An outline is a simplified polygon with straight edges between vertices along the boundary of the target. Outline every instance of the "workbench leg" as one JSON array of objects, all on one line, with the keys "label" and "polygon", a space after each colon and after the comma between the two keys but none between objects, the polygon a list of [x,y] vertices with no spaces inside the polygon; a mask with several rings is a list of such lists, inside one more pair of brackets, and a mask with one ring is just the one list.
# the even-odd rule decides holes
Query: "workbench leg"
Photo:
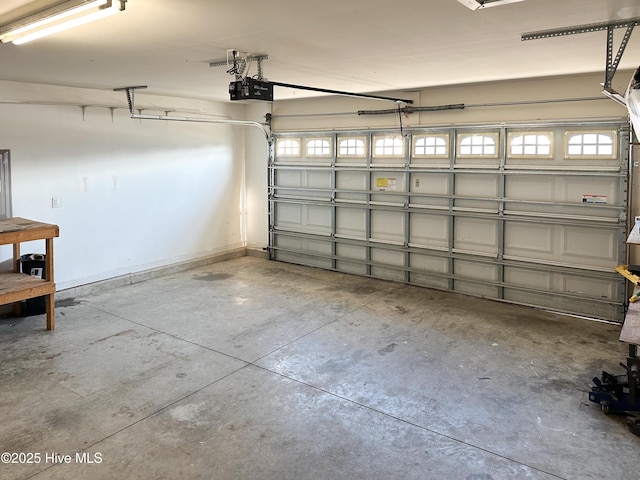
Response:
[{"label": "workbench leg", "polygon": [[20,272],[20,243],[14,243],[13,246],[13,270],[16,274]]},{"label": "workbench leg", "polygon": [[[20,243],[14,243],[13,246],[13,265],[12,263],[13,272],[19,273],[21,268],[20,261],[20,253],[21,255]],[[13,312],[15,316],[22,316],[23,314],[22,302],[17,302],[13,304]]]},{"label": "workbench leg", "polygon": [[[54,279],[54,269],[53,246],[53,238],[47,238],[45,242],[46,253],[45,258],[45,279],[53,283]],[[54,310],[55,296],[54,298],[55,292],[46,296],[46,315],[47,329],[52,331],[55,327]]]},{"label": "workbench leg", "polygon": [[45,296],[46,308],[46,326],[47,330],[54,330],[55,326],[54,309],[54,294],[50,294]]}]

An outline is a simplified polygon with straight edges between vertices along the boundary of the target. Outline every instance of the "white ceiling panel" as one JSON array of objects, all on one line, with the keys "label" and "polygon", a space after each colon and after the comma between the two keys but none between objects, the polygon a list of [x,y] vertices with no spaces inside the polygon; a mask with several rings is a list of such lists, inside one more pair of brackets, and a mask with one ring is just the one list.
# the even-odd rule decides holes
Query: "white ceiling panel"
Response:
[{"label": "white ceiling panel", "polygon": [[[148,93],[221,100],[228,99],[228,84],[232,80],[223,67],[209,67],[209,61],[225,57],[228,49],[270,56],[263,64],[263,76],[274,81],[338,90],[365,92],[413,89],[419,87],[601,71],[604,79],[606,44],[606,31],[522,42],[521,34],[535,31],[640,17],[640,2],[633,0],[529,0],[472,11],[457,0],[400,0],[389,2],[367,0],[302,2],[290,0],[223,2],[208,0],[129,0],[124,13],[23,45],[0,44],[0,80],[6,80],[103,89],[132,85],[149,85]],[[640,63],[640,27],[635,28],[619,68],[636,68]],[[0,10],[0,23],[11,17],[11,12],[33,1],[3,0]],[[275,99],[290,98],[294,93],[290,90],[276,86]],[[616,32],[616,49],[624,30],[619,28]]]}]

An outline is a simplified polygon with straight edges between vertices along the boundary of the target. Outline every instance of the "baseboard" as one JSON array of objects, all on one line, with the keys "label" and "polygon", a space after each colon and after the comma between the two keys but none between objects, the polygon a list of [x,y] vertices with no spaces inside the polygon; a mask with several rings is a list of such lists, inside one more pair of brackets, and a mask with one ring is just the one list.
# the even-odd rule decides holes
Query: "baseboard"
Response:
[{"label": "baseboard", "polygon": [[269,258],[267,249],[262,248],[264,249],[256,248],[247,248],[246,251],[246,255],[249,256],[260,258],[265,260]]},{"label": "baseboard", "polygon": [[99,281],[73,287],[57,291],[55,295],[56,301],[67,300],[73,299],[101,291],[142,282],[155,278],[180,272],[249,255],[253,255],[244,247],[229,251],[210,255],[163,266],[119,276]]}]

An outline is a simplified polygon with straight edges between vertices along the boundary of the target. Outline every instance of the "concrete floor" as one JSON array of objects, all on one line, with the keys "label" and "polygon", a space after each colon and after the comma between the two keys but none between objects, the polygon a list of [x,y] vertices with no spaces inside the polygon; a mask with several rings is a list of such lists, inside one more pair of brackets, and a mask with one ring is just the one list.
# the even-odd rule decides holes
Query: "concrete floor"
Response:
[{"label": "concrete floor", "polygon": [[593,377],[604,369],[621,374],[618,362],[626,360],[627,346],[618,342],[619,327],[495,302],[258,259],[244,257],[60,303],[57,309],[57,329],[44,331],[44,315],[0,320],[0,451],[31,454],[13,459],[31,464],[0,464],[1,479],[242,479],[367,479],[442,479],[453,480],[638,478],[640,439],[627,430],[624,417],[606,416],[586,398]]}]

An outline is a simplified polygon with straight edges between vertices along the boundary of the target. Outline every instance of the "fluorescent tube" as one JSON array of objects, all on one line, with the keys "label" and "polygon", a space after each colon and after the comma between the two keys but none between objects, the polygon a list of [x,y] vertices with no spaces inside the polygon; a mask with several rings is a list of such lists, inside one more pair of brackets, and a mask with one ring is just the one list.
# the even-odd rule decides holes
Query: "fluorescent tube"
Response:
[{"label": "fluorescent tube", "polygon": [[103,18],[107,17],[119,12],[121,8],[121,2],[118,0],[95,0],[38,20],[34,22],[9,31],[0,36],[0,41],[5,42],[11,42],[17,45],[22,44],[59,32]]}]

